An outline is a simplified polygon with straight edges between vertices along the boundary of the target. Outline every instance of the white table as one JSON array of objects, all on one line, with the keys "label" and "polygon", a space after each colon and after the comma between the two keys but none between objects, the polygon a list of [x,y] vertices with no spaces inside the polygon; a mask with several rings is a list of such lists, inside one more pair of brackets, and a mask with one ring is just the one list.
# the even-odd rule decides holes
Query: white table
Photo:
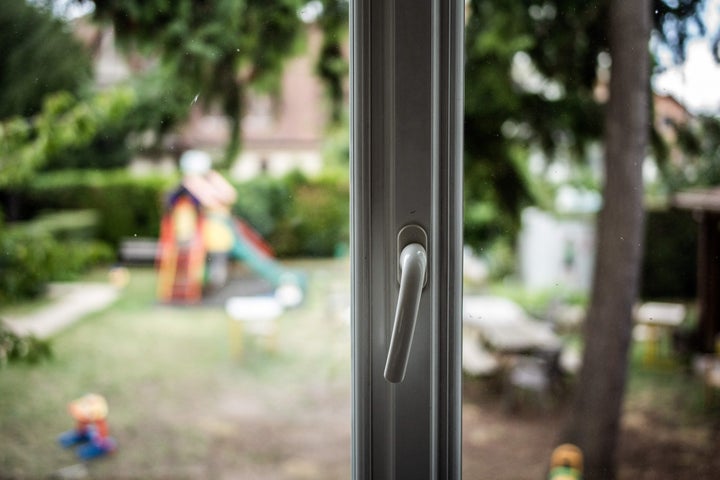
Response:
[{"label": "white table", "polygon": [[668,336],[671,331],[679,326],[684,320],[686,316],[686,308],[683,304],[664,302],[646,302],[635,308],[634,315],[634,319],[637,324],[644,332],[641,336],[646,343],[646,348],[644,354],[644,363],[651,364],[657,361],[659,345],[664,336]]}]

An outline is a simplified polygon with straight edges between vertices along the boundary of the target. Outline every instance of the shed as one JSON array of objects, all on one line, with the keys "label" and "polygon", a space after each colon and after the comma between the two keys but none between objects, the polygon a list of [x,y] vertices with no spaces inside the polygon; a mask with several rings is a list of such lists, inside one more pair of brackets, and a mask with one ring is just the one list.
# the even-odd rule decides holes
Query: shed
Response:
[{"label": "shed", "polygon": [[698,223],[698,246],[697,255],[699,323],[699,335],[700,347],[703,351],[710,352],[715,350],[715,338],[720,332],[720,188],[716,188],[692,190],[678,193],[671,200],[672,206],[682,209],[692,211],[694,216]]}]

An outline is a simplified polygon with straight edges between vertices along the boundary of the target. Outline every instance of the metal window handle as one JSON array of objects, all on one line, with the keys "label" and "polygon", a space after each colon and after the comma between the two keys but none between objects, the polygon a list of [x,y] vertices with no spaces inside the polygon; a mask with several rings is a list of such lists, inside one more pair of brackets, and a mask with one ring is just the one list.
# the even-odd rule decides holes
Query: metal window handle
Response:
[{"label": "metal window handle", "polygon": [[426,281],[427,257],[426,247],[421,244],[415,242],[405,245],[399,256],[400,282],[398,300],[391,339],[384,374],[385,379],[392,383],[398,383],[402,381],[405,375],[411,345],[418,313],[419,305],[423,287]]}]

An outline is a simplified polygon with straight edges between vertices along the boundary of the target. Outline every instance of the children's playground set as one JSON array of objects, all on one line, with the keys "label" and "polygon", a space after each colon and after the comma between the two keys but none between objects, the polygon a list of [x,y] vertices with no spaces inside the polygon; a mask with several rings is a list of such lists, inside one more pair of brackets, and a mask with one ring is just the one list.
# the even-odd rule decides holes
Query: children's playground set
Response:
[{"label": "children's playground set", "polygon": [[184,177],[179,186],[168,195],[161,224],[156,264],[158,271],[158,298],[160,302],[170,304],[192,304],[200,302],[206,294],[218,290],[228,282],[230,261],[241,261],[257,275],[268,281],[274,291],[274,297],[284,308],[298,306],[303,301],[305,282],[302,274],[285,268],[274,258],[272,248],[248,223],[232,215],[231,208],[237,196],[235,189],[222,175],[212,170],[210,156],[203,152],[192,150],[184,153],[180,160]]}]

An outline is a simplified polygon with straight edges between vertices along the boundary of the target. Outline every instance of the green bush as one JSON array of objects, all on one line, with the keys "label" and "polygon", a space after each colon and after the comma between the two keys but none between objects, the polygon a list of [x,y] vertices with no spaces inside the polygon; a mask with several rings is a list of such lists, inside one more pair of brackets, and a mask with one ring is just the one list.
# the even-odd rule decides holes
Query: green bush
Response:
[{"label": "green bush", "polygon": [[237,199],[232,209],[233,214],[241,218],[250,224],[264,237],[268,240],[278,228],[279,224],[288,214],[292,198],[292,194],[287,181],[267,176],[261,176],[252,180],[236,184]]},{"label": "green bush", "polygon": [[233,208],[233,213],[250,223],[272,245],[278,257],[321,256],[333,256],[339,246],[347,243],[349,236],[349,187],[347,178],[342,175],[330,175],[318,178],[308,178],[296,172],[279,179],[264,176],[237,185],[238,199]]},{"label": "green bush", "polygon": [[55,242],[50,251],[49,256],[48,267],[50,271],[50,279],[53,281],[65,281],[76,280],[81,273],[85,272],[90,268],[94,266],[113,263],[116,259],[115,250],[107,244],[99,241],[92,240],[85,241]]},{"label": "green bush", "polygon": [[7,303],[26,298],[32,298],[44,292],[47,284],[51,279],[53,271],[52,263],[53,249],[57,247],[57,243],[48,234],[37,234],[17,228],[0,231],[0,303]]},{"label": "green bush", "polygon": [[26,192],[26,201],[30,209],[36,212],[52,209],[95,209],[98,215],[97,238],[116,248],[124,237],[154,237],[158,236],[164,195],[177,179],[165,177],[135,177],[124,170],[103,172],[99,171],[65,171],[38,176],[31,184]]},{"label": "green bush", "polygon": [[[239,196],[231,211],[253,226],[274,248],[279,257],[313,256],[332,256],[340,245],[347,244],[349,221],[349,185],[345,175],[328,175],[318,178],[308,178],[297,172],[281,178],[262,176],[252,180],[235,184]],[[96,235],[99,240],[116,248],[125,237],[158,237],[164,196],[178,185],[179,179],[171,177],[134,177],[126,172],[65,171],[38,176],[24,194],[24,202],[30,215],[53,209],[94,209],[97,213]]]},{"label": "green bush", "polygon": [[93,265],[108,263],[115,261],[115,254],[113,248],[101,241],[95,240],[97,227],[99,219],[97,213],[92,210],[79,210],[77,211],[62,211],[43,214],[30,221],[14,224],[8,227],[8,231],[20,231],[20,235],[24,237],[52,239],[52,241],[43,241],[46,249],[45,264],[50,281],[61,281],[72,280]]},{"label": "green bush", "polygon": [[42,234],[49,234],[56,240],[68,240],[91,239],[95,237],[98,223],[98,214],[93,210],[70,210],[47,213],[37,216],[32,220],[21,224],[23,228],[29,232],[37,235]]},{"label": "green bush", "polygon": [[[92,239],[73,238],[66,230],[58,229],[61,223],[56,220],[60,218],[70,219],[74,217],[65,212],[62,217],[58,216],[45,223],[41,220],[12,225],[0,231],[0,297],[0,302],[12,302],[37,296],[44,292],[48,282],[72,280],[92,266],[104,263],[110,263],[115,260],[115,252],[108,244]],[[54,237],[53,228],[66,233]]]},{"label": "green bush", "polygon": [[43,167],[43,171],[55,171],[67,169],[116,169],[126,167],[130,162],[132,153],[125,140],[128,134],[127,128],[116,124],[124,119],[116,119],[99,132],[85,145],[67,147],[59,150],[48,156],[46,163]]},{"label": "green bush", "polygon": [[0,367],[6,366],[9,362],[22,361],[29,363],[35,363],[52,357],[52,350],[51,343],[47,340],[41,340],[33,336],[20,336],[13,332],[0,320]]},{"label": "green bush", "polygon": [[333,178],[321,178],[313,181],[302,179],[294,182],[292,200],[287,216],[274,233],[273,238],[278,256],[305,256],[322,257],[332,256],[339,245],[348,241],[349,215],[349,187],[347,182]]}]

